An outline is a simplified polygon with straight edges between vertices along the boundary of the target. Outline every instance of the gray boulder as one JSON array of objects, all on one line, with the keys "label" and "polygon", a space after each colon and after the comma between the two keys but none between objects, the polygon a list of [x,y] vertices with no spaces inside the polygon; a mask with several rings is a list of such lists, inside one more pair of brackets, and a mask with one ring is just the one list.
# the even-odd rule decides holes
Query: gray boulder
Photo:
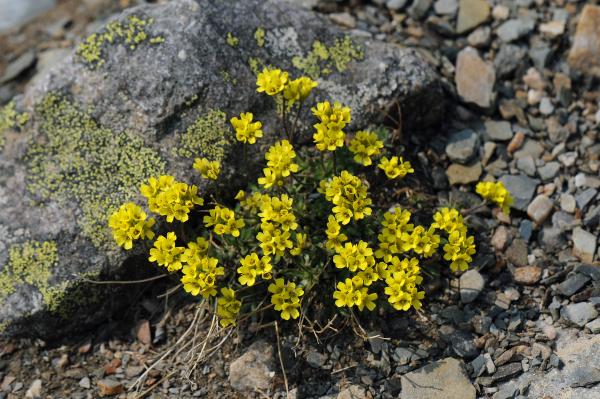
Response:
[{"label": "gray boulder", "polygon": [[[125,265],[142,274],[154,268],[143,267],[144,251],[123,251],[114,244],[107,227],[107,215],[125,200],[143,203],[138,193],[139,184],[150,176],[166,172],[207,189],[191,170],[193,157],[202,156],[223,160],[229,167],[222,172],[227,192],[246,186],[248,178],[240,178],[240,146],[233,141],[228,119],[241,112],[250,111],[262,122],[267,136],[258,151],[275,138],[278,131],[272,99],[255,92],[256,73],[268,64],[289,70],[293,76],[308,74],[320,83],[311,100],[338,100],[353,108],[351,131],[383,122],[388,114],[400,109],[406,126],[426,126],[435,123],[442,114],[441,87],[436,74],[416,52],[370,39],[346,36],[321,17],[283,1],[244,1],[179,0],[163,4],[139,6],[116,17],[49,73],[36,79],[17,102],[19,111],[30,112],[30,121],[22,132],[7,131],[0,157],[0,294],[0,321],[5,333],[50,337],[105,321],[104,310],[111,301],[126,307],[130,302],[120,300],[106,288],[126,293],[134,290],[89,283],[90,279],[131,277]],[[312,122],[307,111],[301,130],[309,138]],[[242,165],[248,177],[255,172]]]}]

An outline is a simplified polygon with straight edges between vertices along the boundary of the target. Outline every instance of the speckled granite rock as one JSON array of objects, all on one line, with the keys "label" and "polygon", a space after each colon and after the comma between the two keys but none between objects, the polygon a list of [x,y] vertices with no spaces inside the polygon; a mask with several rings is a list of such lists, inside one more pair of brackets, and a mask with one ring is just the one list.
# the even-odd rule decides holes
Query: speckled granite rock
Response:
[{"label": "speckled granite rock", "polygon": [[[98,278],[99,274],[115,279],[125,264],[136,265],[132,254],[119,250],[111,241],[106,226],[107,211],[126,200],[136,200],[138,184],[150,176],[166,171],[190,182],[192,157],[202,155],[228,160],[226,164],[235,165],[239,148],[231,139],[228,118],[248,109],[261,121],[273,139],[275,115],[271,99],[255,93],[255,72],[267,64],[287,69],[294,75],[309,74],[320,82],[312,100],[339,100],[353,108],[352,130],[382,122],[387,113],[402,107],[403,122],[413,127],[434,124],[442,114],[442,94],[436,74],[414,51],[363,38],[346,36],[320,16],[281,1],[241,1],[177,0],[170,3],[132,8],[110,22],[111,34],[104,28],[48,74],[35,79],[22,98],[17,99],[18,109],[32,114],[23,132],[6,131],[4,148],[0,158],[0,282],[0,322],[6,333],[49,337],[94,323],[102,323],[107,293],[85,282],[86,277]],[[223,171],[228,190],[244,186],[230,169]],[[132,41],[113,32],[132,31]],[[303,131],[310,135],[311,119],[307,118]]]}]

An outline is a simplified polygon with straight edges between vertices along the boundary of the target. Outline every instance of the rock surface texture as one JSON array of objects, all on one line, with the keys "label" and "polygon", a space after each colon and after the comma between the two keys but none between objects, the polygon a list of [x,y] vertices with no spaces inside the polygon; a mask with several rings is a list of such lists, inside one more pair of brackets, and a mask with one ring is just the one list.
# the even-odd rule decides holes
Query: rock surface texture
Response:
[{"label": "rock surface texture", "polygon": [[[125,38],[103,39],[106,28],[99,29],[98,34],[41,79],[36,79],[16,103],[32,116],[25,132],[8,132],[0,161],[0,228],[2,232],[0,258],[0,322],[7,332],[26,332],[43,336],[60,334],[61,329],[70,327],[60,319],[70,317],[85,298],[87,320],[98,322],[96,300],[105,296],[83,282],[86,277],[95,279],[101,274],[114,276],[131,254],[116,248],[106,226],[107,214],[125,200],[137,200],[137,186],[149,176],[167,172],[194,184],[191,168],[193,157],[206,156],[234,165],[237,151],[228,123],[230,117],[249,110],[262,121],[269,141],[275,139],[275,109],[271,98],[255,93],[256,73],[269,64],[289,70],[293,76],[308,74],[320,83],[312,99],[341,101],[353,108],[353,130],[382,122],[388,112],[401,105],[405,123],[415,126],[434,123],[441,114],[440,85],[435,72],[413,51],[377,41],[348,36],[318,15],[280,1],[236,1],[180,0],[130,9],[108,23],[144,34],[138,43]],[[243,186],[231,168],[223,173],[230,187]],[[304,129],[308,136],[312,122],[307,116]],[[23,264],[32,265],[24,271]]]}]

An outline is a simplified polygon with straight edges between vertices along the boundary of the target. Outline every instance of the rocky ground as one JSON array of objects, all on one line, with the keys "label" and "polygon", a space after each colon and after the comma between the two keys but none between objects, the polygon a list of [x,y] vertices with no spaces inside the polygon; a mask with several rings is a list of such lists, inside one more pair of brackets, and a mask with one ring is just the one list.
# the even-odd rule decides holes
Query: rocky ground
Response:
[{"label": "rocky ground", "polygon": [[[363,339],[349,327],[339,330],[323,328],[298,340],[296,331],[253,320],[246,330],[235,330],[222,348],[211,353],[210,360],[188,376],[190,361],[184,353],[144,373],[186,330],[195,313],[193,305],[182,304],[165,313],[165,301],[154,296],[134,306],[132,322],[100,334],[90,333],[58,343],[28,340],[4,341],[0,361],[0,397],[94,398],[103,395],[138,397],[129,389],[144,375],[138,390],[151,397],[287,397],[308,398],[518,398],[600,398],[600,275],[598,242],[600,214],[600,161],[598,77],[600,70],[600,7],[572,1],[411,0],[335,1],[304,0],[297,3],[327,15],[332,24],[361,35],[416,48],[441,75],[445,92],[452,98],[453,107],[437,131],[402,131],[412,160],[432,184],[421,187],[427,203],[448,203],[468,209],[479,203],[472,184],[490,175],[503,181],[517,201],[510,217],[486,207],[475,209],[467,218],[469,226],[477,235],[478,255],[472,269],[458,277],[443,276],[429,281],[424,309],[409,316],[388,315],[362,320],[367,339]],[[0,46],[7,49],[0,57],[0,103],[4,103],[17,94],[75,43],[102,23],[102,19],[131,2],[91,1],[59,1],[58,7],[15,32],[0,37]],[[210,318],[199,323],[201,329],[210,329]]]}]

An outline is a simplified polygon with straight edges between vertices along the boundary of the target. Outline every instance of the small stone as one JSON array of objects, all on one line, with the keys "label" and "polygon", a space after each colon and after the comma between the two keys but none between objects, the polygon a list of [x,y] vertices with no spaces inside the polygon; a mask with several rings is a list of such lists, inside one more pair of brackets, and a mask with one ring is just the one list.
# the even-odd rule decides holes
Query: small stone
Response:
[{"label": "small stone", "polygon": [[527,214],[537,225],[541,225],[545,221],[552,211],[553,207],[553,201],[549,198],[541,194],[536,197],[530,204],[527,209]]},{"label": "small stone", "polygon": [[523,175],[505,175],[500,180],[511,194],[514,199],[514,203],[512,207],[518,210],[525,211],[529,205],[534,194],[536,192],[539,181]]},{"label": "small stone", "polygon": [[551,21],[549,22],[540,24],[539,31],[547,36],[552,38],[560,36],[564,33],[565,27],[565,21]]},{"label": "small stone", "polygon": [[585,325],[586,328],[590,330],[591,333],[596,334],[600,333],[600,318],[596,318],[595,320],[591,321]]},{"label": "small stone", "polygon": [[597,237],[593,234],[586,231],[579,227],[576,227],[573,231],[572,239],[573,241],[573,254],[584,262],[592,262],[595,254]]},{"label": "small stone", "polygon": [[446,173],[450,185],[463,184],[468,184],[473,183],[479,180],[482,173],[482,167],[480,162],[476,162],[470,165],[452,164],[448,167]]},{"label": "small stone", "polygon": [[17,77],[24,71],[33,65],[36,59],[36,55],[35,51],[31,50],[26,52],[19,57],[15,60],[8,64],[5,70],[3,75],[0,79],[0,84],[7,82]]},{"label": "small stone", "polygon": [[501,44],[500,49],[496,55],[494,61],[496,72],[498,78],[505,78],[511,76],[520,65],[524,62],[527,55],[526,49],[515,44]]},{"label": "small stone", "polygon": [[99,389],[99,393],[101,397],[107,396],[111,396],[119,394],[124,392],[124,388],[123,384],[115,380],[111,379],[103,379],[97,382],[97,384]]},{"label": "small stone", "polygon": [[136,326],[135,330],[137,339],[142,343],[148,345],[152,343],[152,337],[150,323],[149,321],[144,319],[139,321]]},{"label": "small stone", "polygon": [[483,289],[485,285],[484,279],[478,271],[472,268],[460,276],[460,289],[461,301],[464,303],[468,303],[472,302],[476,299]]},{"label": "small stone", "polygon": [[37,379],[32,382],[32,383],[27,391],[25,395],[26,398],[31,399],[36,399],[41,398],[42,385],[42,381],[41,379]]},{"label": "small stone", "polygon": [[394,352],[392,356],[394,360],[397,364],[401,366],[409,364],[414,354],[413,351],[410,350],[406,348],[401,347],[397,347]]},{"label": "small stone", "polygon": [[554,111],[554,107],[551,101],[548,97],[545,97],[541,99],[541,100],[539,108],[541,114],[544,115],[551,115]]},{"label": "small stone", "polygon": [[512,154],[520,148],[525,140],[525,135],[523,132],[519,131],[514,135],[512,139],[509,143],[507,147],[507,153]]},{"label": "small stone", "polygon": [[489,142],[484,142],[483,150],[482,161],[481,161],[484,166],[488,164],[489,160],[491,159],[494,154],[497,147],[496,143],[487,141]]},{"label": "small stone", "polygon": [[458,0],[437,0],[434,5],[434,8],[435,12],[439,15],[454,15],[458,9]]},{"label": "small stone", "polygon": [[513,277],[516,283],[523,285],[533,285],[537,283],[540,279],[542,274],[542,269],[537,266],[524,266],[516,268],[514,272]]},{"label": "small stone", "polygon": [[560,293],[564,296],[569,297],[577,292],[590,281],[590,277],[579,273],[575,273],[566,280],[559,284],[557,289],[559,293]]},{"label": "small stone", "polygon": [[581,209],[583,209],[593,200],[597,193],[597,190],[593,188],[589,188],[584,191],[576,195],[575,199],[576,199],[577,206]]},{"label": "small stone", "polygon": [[600,75],[600,31],[597,26],[600,26],[600,6],[588,4],[583,7],[576,31],[568,57],[568,61],[571,66],[584,72],[595,75]]},{"label": "small stone", "polygon": [[518,266],[524,266],[528,264],[528,258],[527,260],[528,250],[527,245],[525,241],[521,239],[515,239],[508,248],[505,253],[508,260],[512,263]]},{"label": "small stone", "polygon": [[491,35],[491,28],[487,26],[483,26],[478,28],[469,34],[467,38],[469,45],[476,48],[480,48],[484,47],[489,43]]},{"label": "small stone", "polygon": [[362,386],[356,385],[350,385],[350,386],[340,391],[335,399],[367,399],[372,396],[367,396],[367,391]]},{"label": "small stone", "polygon": [[496,33],[500,39],[504,42],[511,42],[521,38],[532,32],[535,26],[534,19],[524,18],[522,19],[511,19],[503,23],[496,31]]},{"label": "small stone", "polygon": [[523,219],[520,224],[519,227],[519,234],[526,242],[530,242],[529,241],[533,232],[533,223],[527,219]]},{"label": "small stone", "polygon": [[475,154],[478,147],[478,143],[479,141],[477,133],[470,129],[465,129],[451,135],[445,149],[445,151],[451,161],[462,163],[465,163],[471,160]]},{"label": "small stone", "polygon": [[577,159],[577,152],[572,151],[574,152],[566,152],[558,156],[559,161],[564,165],[564,166],[569,167],[574,165]]},{"label": "small stone", "polygon": [[553,251],[561,249],[566,243],[565,238],[563,233],[563,229],[557,227],[553,227],[545,226],[538,235],[538,240],[541,245],[548,249]]},{"label": "small stone", "polygon": [[438,399],[441,397],[445,399],[476,399],[476,393],[475,388],[470,382],[464,370],[464,366],[463,362],[453,358],[447,358],[440,361],[431,363],[428,365],[414,371],[406,374],[401,377],[402,391],[402,399]]},{"label": "small stone", "polygon": [[507,227],[500,225],[495,231],[492,237],[491,241],[492,245],[496,251],[504,251],[508,244],[510,239],[510,232]]},{"label": "small stone", "polygon": [[539,143],[541,142],[531,139],[527,139],[523,145],[519,150],[515,151],[513,156],[517,159],[528,156],[532,156],[535,160],[536,159],[540,158],[544,151],[544,147]]},{"label": "small stone", "polygon": [[565,319],[581,327],[585,326],[588,322],[596,318],[598,314],[593,304],[589,302],[581,302],[579,303],[573,303],[568,305],[561,308],[561,316]]},{"label": "small stone", "polygon": [[460,0],[459,6],[459,10],[456,28],[456,32],[460,34],[464,33],[476,27],[487,20],[490,14],[490,6],[486,0]]},{"label": "small stone", "polygon": [[79,386],[85,389],[90,389],[91,387],[91,382],[89,378],[87,377],[83,377],[79,382]]},{"label": "small stone", "polygon": [[331,20],[335,23],[342,26],[352,29],[356,28],[356,20],[354,16],[347,12],[342,12],[340,13],[332,13],[328,15]]},{"label": "small stone", "polygon": [[409,15],[414,19],[418,20],[424,17],[431,6],[433,0],[415,0],[411,6],[408,11]]},{"label": "small stone", "polygon": [[394,11],[398,11],[404,8],[408,0],[388,0],[386,3],[386,7],[391,10]]},{"label": "small stone", "polygon": [[475,49],[471,47],[467,47],[458,54],[456,65],[455,78],[458,93],[465,102],[469,103],[473,103],[483,108],[487,108],[491,106],[495,98],[494,88],[495,80],[495,72],[493,66],[482,60]]},{"label": "small stone", "polygon": [[266,342],[261,340],[253,343],[242,356],[231,362],[229,372],[229,381],[231,386],[236,390],[241,392],[248,391],[255,391],[256,389],[267,390],[271,386],[275,368],[275,364],[274,351],[272,346]]},{"label": "small stone", "polygon": [[492,14],[493,18],[497,20],[507,20],[510,15],[510,10],[507,6],[500,4],[493,7]]},{"label": "small stone", "polygon": [[534,176],[536,172],[536,168],[535,161],[533,157],[534,156],[526,156],[524,157],[518,158],[517,161],[516,165],[519,170],[523,172],[529,176]]},{"label": "small stone", "polygon": [[486,131],[487,136],[492,140],[497,141],[505,141],[510,140],[513,136],[513,134],[510,122],[506,121],[495,121],[489,120],[484,123]]},{"label": "small stone", "polygon": [[576,209],[576,203],[575,199],[572,195],[567,193],[563,193],[560,197],[560,205],[562,210],[569,213],[574,213]]},{"label": "small stone", "polygon": [[498,368],[496,372],[493,376],[493,381],[502,381],[506,379],[514,376],[518,374],[522,371],[522,366],[520,362],[518,363],[510,363],[505,365]]}]

